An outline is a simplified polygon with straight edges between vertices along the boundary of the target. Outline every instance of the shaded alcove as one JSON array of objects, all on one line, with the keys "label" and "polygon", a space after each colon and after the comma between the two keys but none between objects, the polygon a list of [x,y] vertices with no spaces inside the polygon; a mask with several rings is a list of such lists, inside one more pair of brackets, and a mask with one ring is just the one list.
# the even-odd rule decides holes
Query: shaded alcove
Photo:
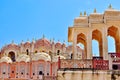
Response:
[{"label": "shaded alcove", "polygon": [[8,58],[9,56],[14,63],[16,61],[15,57],[15,54],[12,50],[10,53],[9,51]]},{"label": "shaded alcove", "polygon": [[77,35],[77,45],[79,45],[82,49],[83,47],[84,51],[83,58],[87,58],[87,44],[86,40],[87,42],[85,34],[81,33]]},{"label": "shaded alcove", "polygon": [[[112,26],[108,28],[108,38],[107,36],[108,40],[108,52],[119,52],[119,37],[118,28],[113,26]],[[110,51],[110,49],[111,49],[111,50]]]},{"label": "shaded alcove", "polygon": [[[92,52],[93,56],[94,54],[100,57],[103,57],[103,47],[102,34],[99,30],[95,29],[97,30],[93,30],[92,35],[92,50],[93,54]],[[97,52],[94,52],[95,51]]]}]

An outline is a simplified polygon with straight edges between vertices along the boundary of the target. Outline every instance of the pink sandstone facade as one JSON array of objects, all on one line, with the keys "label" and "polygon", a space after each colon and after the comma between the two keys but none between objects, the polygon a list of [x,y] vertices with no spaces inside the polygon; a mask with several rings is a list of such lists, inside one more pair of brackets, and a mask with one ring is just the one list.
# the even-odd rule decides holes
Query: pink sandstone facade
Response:
[{"label": "pink sandstone facade", "polygon": [[[43,78],[43,74],[46,79],[44,80],[49,80],[50,78],[54,80],[56,80],[58,65],[58,60],[60,56],[60,59],[71,59],[72,55],[72,45],[66,46],[66,44],[64,43],[57,42],[55,43],[54,41],[50,41],[43,37],[42,39],[39,39],[35,41],[33,40],[32,42],[28,41],[24,43],[23,40],[20,45],[18,45],[13,42],[12,43],[5,46],[1,49],[0,69],[0,78],[9,79],[38,79]],[[78,54],[82,56],[82,55],[84,51],[78,46],[77,45]],[[77,58],[80,59],[80,58],[81,57]]]},{"label": "pink sandstone facade", "polygon": [[[113,9],[111,5],[110,5],[108,9],[102,14],[101,13],[97,13],[95,8],[94,13],[93,13],[88,16],[86,15],[86,11],[82,16],[81,12],[79,17],[75,18],[73,26],[68,28],[68,41],[73,43],[73,45],[68,46],[67,47],[65,43],[61,43],[59,42],[55,43],[54,41],[50,41],[45,38],[39,39],[35,41],[30,42],[28,41],[24,43],[25,42],[22,42],[18,45],[13,42],[10,44],[3,46],[0,52],[0,80],[97,80],[95,79],[102,80],[120,80],[120,11]],[[107,36],[112,36],[115,40],[116,52],[112,53],[108,53],[108,47]],[[93,56],[92,51],[92,41],[93,39],[97,40],[99,44],[99,48],[100,56]],[[84,50],[78,46],[76,45],[80,43],[84,44]]]}]

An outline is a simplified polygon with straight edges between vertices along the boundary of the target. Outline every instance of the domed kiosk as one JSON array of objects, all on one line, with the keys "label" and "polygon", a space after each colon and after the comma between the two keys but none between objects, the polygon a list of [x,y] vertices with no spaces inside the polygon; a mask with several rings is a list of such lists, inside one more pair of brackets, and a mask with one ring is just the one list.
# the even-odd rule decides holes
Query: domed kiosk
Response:
[{"label": "domed kiosk", "polygon": [[26,62],[30,62],[30,56],[29,56],[25,54],[20,54],[16,60],[18,62],[22,62],[22,61]]},{"label": "domed kiosk", "polygon": [[50,55],[44,52],[39,52],[41,53],[36,53],[32,56],[32,60],[35,61],[42,60],[47,61],[51,61],[51,59]]},{"label": "domed kiosk", "polygon": [[4,56],[0,59],[0,63],[6,62],[7,63],[12,63],[12,61],[10,57]]}]

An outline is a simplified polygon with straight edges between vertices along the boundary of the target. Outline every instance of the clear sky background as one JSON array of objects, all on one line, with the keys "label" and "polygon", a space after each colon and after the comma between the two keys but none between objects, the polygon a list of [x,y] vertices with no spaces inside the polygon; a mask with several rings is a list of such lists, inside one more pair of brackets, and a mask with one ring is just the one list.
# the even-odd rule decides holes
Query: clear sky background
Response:
[{"label": "clear sky background", "polygon": [[0,48],[6,44],[12,43],[11,42],[13,39],[16,44],[19,44],[22,40],[27,41],[28,38],[31,42],[33,38],[38,39],[42,38],[43,33],[47,39],[52,39],[54,38],[56,42],[59,40],[62,42],[65,40],[67,44],[68,27],[73,25],[74,18],[79,16],[80,14],[80,12],[82,12],[86,11],[88,15],[93,12],[94,8],[98,9],[97,10],[97,12],[102,13],[108,8],[109,4],[112,4],[113,8],[120,10],[120,0],[0,0]]}]

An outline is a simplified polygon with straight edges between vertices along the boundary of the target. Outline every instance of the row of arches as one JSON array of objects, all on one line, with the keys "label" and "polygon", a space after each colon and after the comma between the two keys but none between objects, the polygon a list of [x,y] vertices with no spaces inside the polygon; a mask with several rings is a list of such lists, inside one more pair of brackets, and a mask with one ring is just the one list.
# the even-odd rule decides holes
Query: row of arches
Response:
[{"label": "row of arches", "polygon": [[[12,61],[13,62],[17,61],[16,60],[15,52],[14,51],[10,51],[8,54],[8,57],[10,57]],[[28,49],[26,49],[26,54],[29,55],[30,53]],[[55,54],[59,55],[60,54],[60,50],[57,50],[57,53]],[[49,51],[49,54],[53,53]],[[34,52],[37,53],[37,51]],[[42,52],[44,52],[43,50]]]},{"label": "row of arches", "polygon": [[[103,57],[103,38],[102,40],[103,36],[104,32],[103,34],[100,30],[96,29],[92,31],[92,56],[98,56]],[[119,49],[119,44],[118,46],[119,40],[119,35],[118,31],[119,31],[117,27],[112,26],[108,28],[107,31],[107,40],[108,44],[107,42],[108,46],[107,44],[108,48],[108,52],[118,52],[119,51],[118,47]],[[83,57],[86,57],[87,53],[86,49],[87,51],[87,44],[90,44],[88,43],[87,42],[87,38],[85,34],[83,33],[81,33],[77,35],[77,45],[80,44],[81,46],[79,47],[82,47],[85,51],[85,56]]]}]

